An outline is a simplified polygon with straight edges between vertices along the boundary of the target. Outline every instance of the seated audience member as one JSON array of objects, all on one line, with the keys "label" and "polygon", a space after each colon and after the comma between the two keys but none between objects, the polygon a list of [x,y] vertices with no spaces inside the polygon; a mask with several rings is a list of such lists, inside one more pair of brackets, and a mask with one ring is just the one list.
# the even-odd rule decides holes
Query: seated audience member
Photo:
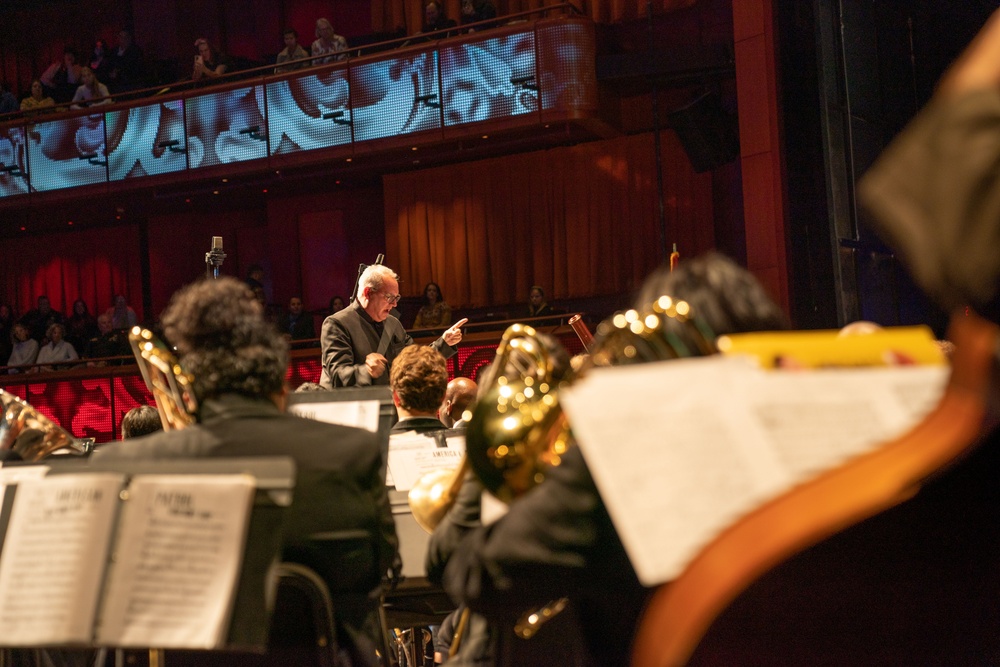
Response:
[{"label": "seated audience member", "polygon": [[471,379],[464,377],[456,377],[448,383],[443,401],[438,412],[439,419],[449,428],[466,428],[467,420],[465,416],[466,411],[471,411],[475,401],[478,389],[477,384]]},{"label": "seated audience member", "polygon": [[108,76],[110,88],[114,91],[128,91],[141,88],[144,82],[143,63],[143,55],[141,49],[133,42],[131,34],[127,31],[123,30],[118,33],[118,45],[112,56],[112,67]]},{"label": "seated audience member", "polygon": [[57,364],[59,362],[71,361],[79,358],[77,352],[70,342],[64,339],[65,333],[65,326],[60,323],[52,323],[46,333],[47,343],[39,348],[35,363],[40,365],[32,370],[43,371],[63,370],[71,366]]},{"label": "seated audience member", "polygon": [[25,112],[31,112],[55,106],[55,102],[52,97],[46,96],[42,84],[39,80],[36,79],[31,82],[30,95],[24,98],[20,104],[20,109]]},{"label": "seated audience member", "polygon": [[411,345],[400,352],[393,364],[390,376],[390,385],[399,420],[392,428],[393,433],[412,431],[419,433],[447,428],[437,417],[437,412],[443,401],[448,381],[446,361],[438,352],[427,346]]},{"label": "seated audience member", "polygon": [[310,64],[306,62],[299,62],[285,65],[290,61],[297,61],[308,57],[309,55],[297,41],[297,31],[291,28],[286,28],[283,33],[283,37],[285,48],[278,53],[276,60],[277,67],[274,70],[276,74],[295,70]]},{"label": "seated audience member", "polygon": [[263,282],[264,276],[264,268],[258,264],[253,264],[248,268],[246,282],[252,290],[259,287],[263,290],[264,286]]},{"label": "seated audience member", "polygon": [[529,293],[529,302],[527,312],[527,317],[538,317],[556,314],[556,312],[546,301],[544,290],[539,286],[531,286]]},{"label": "seated audience member", "polygon": [[106,314],[110,316],[112,321],[112,325],[114,329],[123,329],[127,331],[137,325],[137,316],[133,309],[128,305],[125,297],[121,294],[117,294],[114,298],[112,307],[107,310]]},{"label": "seated audience member", "polygon": [[16,323],[13,329],[13,348],[9,357],[6,361],[6,365],[9,366],[8,373],[13,374],[24,371],[17,366],[29,366],[35,363],[38,354],[39,346],[38,342],[29,336],[29,331],[28,327],[21,323]]},{"label": "seated audience member", "polygon": [[[356,301],[341,311],[326,318],[323,324],[321,339],[321,359],[323,367],[320,383],[325,387],[389,385],[389,373],[396,355],[414,342],[396,317],[391,314],[392,307],[399,301],[397,274],[384,265],[371,265],[365,269],[359,279],[359,291]],[[465,322],[464,318],[445,331],[431,346],[447,359],[458,351],[455,347],[462,339],[461,327]]]},{"label": "seated audience member", "polygon": [[0,81],[0,115],[13,113],[19,110],[19,105],[16,97],[5,82]]},{"label": "seated audience member", "polygon": [[74,303],[72,313],[66,321],[66,340],[70,342],[76,350],[81,351],[85,350],[88,341],[99,333],[96,318],[90,314],[89,309],[85,301],[78,298]]},{"label": "seated audience member", "polygon": [[112,54],[108,51],[105,43],[103,39],[97,39],[92,52],[88,66],[99,79],[107,79],[112,69]]},{"label": "seated audience member", "polygon": [[8,303],[0,303],[0,363],[5,365],[13,349],[13,328],[16,320],[13,309]]},{"label": "seated audience member", "polygon": [[113,101],[108,97],[109,92],[106,86],[97,79],[97,77],[89,67],[83,67],[81,70],[81,85],[78,87],[72,100],[72,108],[77,109],[84,108],[90,106],[108,104]]},{"label": "seated audience member", "polygon": [[[380,447],[375,433],[294,416],[285,412],[288,346],[263,314],[247,285],[230,277],[195,282],[176,293],[162,317],[166,342],[176,348],[179,364],[194,377],[192,388],[199,407],[195,423],[183,429],[153,434],[139,440],[105,445],[94,454],[93,461],[207,457],[289,456],[296,461],[296,488],[284,522],[282,544],[284,561],[294,561],[315,546],[314,537],[346,532],[368,534],[373,553],[359,558],[357,572],[347,567],[330,574],[338,642],[348,664],[377,666],[376,647],[381,644],[378,618],[381,590],[380,575],[398,567],[398,544],[385,485]],[[345,586],[344,581],[362,582],[351,587]]]},{"label": "seated audience member", "polygon": [[345,301],[340,295],[330,298],[328,310],[330,315],[334,314],[344,309],[345,305]]},{"label": "seated audience member", "polygon": [[41,82],[57,103],[69,102],[72,98],[81,82],[81,68],[77,63],[76,51],[71,48],[66,48],[61,61],[52,64],[40,77]]},{"label": "seated audience member", "polygon": [[293,341],[316,338],[315,334],[312,314],[304,310],[302,299],[296,296],[291,298],[289,302],[288,311],[281,316],[278,321],[279,331],[289,340]]},{"label": "seated audience member", "polygon": [[[85,346],[84,358],[100,360],[88,362],[89,367],[102,367],[108,365],[106,358],[130,355],[131,351],[125,330],[114,329],[111,314],[105,313],[97,317],[98,335],[90,338]],[[117,365],[123,362],[110,362]]]},{"label": "seated audience member", "polygon": [[[580,623],[586,656],[595,665],[626,665],[636,623],[651,591],[640,585],[578,447],[570,446],[557,466],[549,467],[544,480],[513,501],[507,514],[488,527],[477,526],[479,519],[477,480],[468,477],[457,502],[432,536],[427,561],[428,579],[442,582],[450,597],[489,619],[495,638],[497,659],[518,647],[509,628],[524,613],[566,596]],[[699,302],[709,315],[703,321],[718,334],[785,327],[784,315],[750,274],[719,254],[684,262],[672,273],[664,266],[648,278],[635,307],[647,309],[655,297],[646,300],[648,294],[666,294],[691,302],[694,316],[700,318]],[[470,433],[483,427],[488,401],[497,399],[491,381],[483,379],[488,391],[481,397],[468,428]],[[667,317],[663,325],[680,339],[690,341],[689,330]],[[554,356],[555,379],[569,367],[566,351]],[[696,342],[688,342],[689,349],[698,350]],[[505,369],[491,371],[494,377]]]},{"label": "seated audience member", "polygon": [[126,413],[121,422],[121,428],[122,440],[136,438],[163,430],[161,418],[157,409],[151,406],[145,405],[133,408]]},{"label": "seated audience member", "polygon": [[432,0],[425,5],[424,12],[424,20],[421,31],[423,33],[430,33],[447,30],[456,27],[455,21],[447,18],[444,14],[442,6],[436,0]]},{"label": "seated audience member", "polygon": [[311,54],[314,58],[313,64],[323,64],[345,59],[348,43],[343,36],[336,34],[330,21],[324,17],[316,20],[315,39],[311,46]]},{"label": "seated audience member", "polygon": [[37,302],[37,307],[29,311],[23,316],[21,320],[29,330],[32,338],[39,342],[40,344],[46,342],[46,332],[51,324],[56,323],[65,324],[65,318],[62,313],[51,308],[51,303],[47,296],[43,295],[38,297]]},{"label": "seated audience member", "polygon": [[[491,19],[496,18],[497,12],[495,5],[489,0],[463,0],[461,7],[461,23],[463,26],[474,23]],[[495,24],[485,24],[469,30],[485,30],[494,27]]]},{"label": "seated audience member", "polygon": [[424,288],[424,298],[425,302],[416,315],[413,328],[421,328],[446,327],[451,323],[451,308],[444,300],[440,287],[435,282],[430,282]]},{"label": "seated audience member", "polygon": [[204,37],[197,39],[194,44],[197,52],[194,58],[194,66],[191,79],[195,81],[204,81],[221,77],[231,69],[231,63],[225,55],[212,48]]}]

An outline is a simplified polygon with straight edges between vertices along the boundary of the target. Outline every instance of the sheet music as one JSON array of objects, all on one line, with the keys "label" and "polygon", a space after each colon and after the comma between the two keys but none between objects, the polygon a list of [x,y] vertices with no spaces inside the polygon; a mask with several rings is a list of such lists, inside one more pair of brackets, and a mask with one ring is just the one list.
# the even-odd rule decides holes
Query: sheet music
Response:
[{"label": "sheet music", "polygon": [[304,417],[330,423],[361,428],[373,432],[378,433],[379,413],[380,405],[378,400],[367,400],[365,401],[336,401],[299,403],[289,406],[289,412]]},{"label": "sheet music", "polygon": [[213,648],[223,645],[242,560],[246,531],[255,488],[254,477],[244,475],[136,476],[129,487],[118,534],[115,561],[111,569],[96,638],[99,644],[125,646],[153,646],[165,648]]},{"label": "sheet music", "polygon": [[936,404],[945,386],[949,369],[942,366],[830,369],[795,372],[764,372],[743,358],[711,357],[596,370],[560,396],[590,469],[642,584],[651,586],[673,579],[710,539],[742,515],[785,490],[905,432]]},{"label": "sheet music", "polygon": [[101,582],[101,575],[124,476],[116,474],[69,475],[22,481],[18,487],[0,561],[0,644],[8,646],[52,645],[90,642]]},{"label": "sheet music", "polygon": [[1,505],[5,496],[7,487],[19,484],[23,481],[27,480],[44,478],[48,472],[50,468],[44,465],[14,466],[3,467],[0,462],[0,503]]},{"label": "sheet music", "polygon": [[393,485],[399,491],[409,491],[423,475],[434,470],[444,468],[455,468],[460,464],[465,451],[465,436],[460,434],[448,435],[445,447],[438,447],[435,438],[430,435],[408,432],[391,435],[389,443],[387,485]]}]

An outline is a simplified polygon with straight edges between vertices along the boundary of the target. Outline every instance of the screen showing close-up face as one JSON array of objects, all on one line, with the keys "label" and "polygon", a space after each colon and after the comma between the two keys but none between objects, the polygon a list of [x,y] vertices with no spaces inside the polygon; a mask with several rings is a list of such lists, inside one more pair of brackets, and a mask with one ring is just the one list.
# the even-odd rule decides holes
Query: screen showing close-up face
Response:
[{"label": "screen showing close-up face", "polygon": [[29,123],[26,130],[27,138],[29,177],[32,190],[42,192],[84,185],[107,182],[106,140],[104,114],[98,113],[45,122]]},{"label": "screen showing close-up face", "polygon": [[182,99],[139,106],[126,110],[107,112],[106,119],[108,138],[108,170],[111,181],[176,172],[187,168],[186,149],[186,139],[184,131],[184,104]]},{"label": "screen showing close-up face", "polygon": [[187,155],[189,169],[219,165],[264,158],[268,157],[267,130],[265,119],[264,86],[254,86],[193,97],[186,100],[185,119],[188,134]]},{"label": "screen showing close-up face", "polygon": [[539,107],[534,38],[532,30],[521,33],[441,48],[441,75],[445,125],[451,126],[480,121],[498,119],[536,111]]},{"label": "screen showing close-up face", "polygon": [[26,142],[26,135],[22,126],[10,126],[0,128],[0,197],[7,197],[22,194],[27,194],[30,190],[27,171]]},{"label": "screen showing close-up face", "polygon": [[437,52],[427,52],[351,67],[350,74],[354,137],[357,142],[441,128],[441,106],[437,67]]},{"label": "screen showing close-up face", "polygon": [[317,75],[301,75],[295,78],[267,84],[267,99],[270,153],[276,155],[349,144],[352,139],[347,69],[337,69]]}]

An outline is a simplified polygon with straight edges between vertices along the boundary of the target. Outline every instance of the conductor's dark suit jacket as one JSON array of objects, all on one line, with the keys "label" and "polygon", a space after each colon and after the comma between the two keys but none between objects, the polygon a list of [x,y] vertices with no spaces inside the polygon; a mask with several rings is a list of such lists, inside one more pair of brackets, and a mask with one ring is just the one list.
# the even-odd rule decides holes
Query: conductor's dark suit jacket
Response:
[{"label": "conductor's dark suit jacket", "polygon": [[[198,424],[176,431],[164,432],[101,447],[93,456],[94,463],[108,460],[213,457],[284,456],[294,458],[297,470],[294,496],[284,522],[282,546],[285,560],[297,561],[311,543],[309,537],[321,533],[368,532],[376,563],[364,563],[365,570],[376,568],[374,580],[367,572],[337,571],[335,580],[328,582],[333,593],[338,636],[342,648],[350,652],[353,665],[377,664],[375,656],[378,602],[381,576],[398,561],[398,544],[383,474],[380,448],[374,434],[359,429],[324,423],[283,413],[272,402],[231,394],[203,401]],[[344,590],[344,581],[356,581],[357,590]]]},{"label": "conductor's dark suit jacket", "polygon": [[[382,353],[388,362],[385,372],[378,378],[372,378],[365,366],[365,361],[368,354],[379,351],[380,336],[376,332],[373,321],[356,300],[353,304],[326,318],[323,324],[321,337],[322,371],[320,383],[325,388],[357,386],[388,385],[391,364],[402,349],[413,343],[413,339],[409,336],[398,319],[391,315],[383,323],[384,331],[390,343]],[[430,346],[447,358],[453,356],[458,350],[444,342],[444,338],[439,338]]]}]

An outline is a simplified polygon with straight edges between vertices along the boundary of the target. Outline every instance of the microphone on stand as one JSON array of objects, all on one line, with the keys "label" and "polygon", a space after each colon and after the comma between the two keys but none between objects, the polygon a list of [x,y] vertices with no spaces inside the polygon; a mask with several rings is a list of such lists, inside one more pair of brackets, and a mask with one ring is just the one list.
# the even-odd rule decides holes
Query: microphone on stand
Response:
[{"label": "microphone on stand", "polygon": [[219,271],[227,254],[223,253],[223,242],[222,237],[213,235],[211,249],[205,256],[206,268],[207,275],[216,280],[219,276]]},{"label": "microphone on stand", "polygon": [[[369,265],[362,263],[360,263],[357,276],[353,290],[348,303],[353,303],[357,298],[359,283],[361,275]],[[384,253],[379,253],[373,265],[382,265],[384,258]]]}]

